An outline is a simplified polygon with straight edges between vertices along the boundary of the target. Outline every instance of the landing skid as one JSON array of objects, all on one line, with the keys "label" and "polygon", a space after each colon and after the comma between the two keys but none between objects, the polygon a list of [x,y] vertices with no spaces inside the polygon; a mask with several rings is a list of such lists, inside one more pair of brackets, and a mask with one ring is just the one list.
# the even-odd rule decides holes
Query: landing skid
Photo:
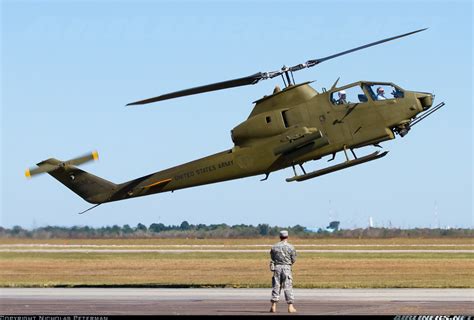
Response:
[{"label": "landing skid", "polygon": [[377,151],[373,153],[363,157],[345,161],[345,162],[332,166],[322,169],[305,174],[301,175],[296,175],[293,177],[285,179],[288,182],[296,181],[300,182],[303,181],[320,176],[340,170],[360,164],[381,158],[385,156],[389,152],[387,151],[381,153]]}]

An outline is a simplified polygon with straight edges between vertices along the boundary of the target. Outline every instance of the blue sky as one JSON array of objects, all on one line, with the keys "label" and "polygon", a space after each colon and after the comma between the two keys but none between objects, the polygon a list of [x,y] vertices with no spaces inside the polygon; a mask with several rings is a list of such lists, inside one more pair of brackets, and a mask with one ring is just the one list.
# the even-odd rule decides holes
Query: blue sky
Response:
[{"label": "blue sky", "polygon": [[[330,218],[340,220],[342,228],[366,226],[370,215],[377,226],[422,227],[446,226],[472,227],[472,5],[470,1],[374,2],[328,1],[287,2],[113,1],[1,1],[1,117],[2,121],[1,196],[1,226],[87,225],[96,226],[160,222],[177,225],[184,220],[194,223],[209,223],[326,226]],[[52,156],[64,160],[97,149],[100,155],[100,162],[84,165],[82,169],[118,183],[233,147],[229,131],[246,119],[252,108],[251,102],[272,91],[279,79],[265,81],[256,85],[177,99],[141,107],[126,108],[125,103],[185,88],[272,70],[328,55],[367,43],[425,27],[430,29],[412,36],[336,59],[297,73],[296,82],[312,80],[314,88],[329,87],[340,76],[340,85],[360,80],[391,81],[406,89],[435,92],[437,102],[446,101],[446,107],[416,127],[407,136],[382,144],[390,153],[383,159],[301,183],[286,183],[283,179],[292,175],[291,168],[272,174],[266,182],[260,182],[261,177],[253,177],[103,205],[84,215],[76,214],[90,205],[47,175],[27,181],[22,174],[26,168]],[[325,166],[324,160],[305,165],[308,170]]]}]

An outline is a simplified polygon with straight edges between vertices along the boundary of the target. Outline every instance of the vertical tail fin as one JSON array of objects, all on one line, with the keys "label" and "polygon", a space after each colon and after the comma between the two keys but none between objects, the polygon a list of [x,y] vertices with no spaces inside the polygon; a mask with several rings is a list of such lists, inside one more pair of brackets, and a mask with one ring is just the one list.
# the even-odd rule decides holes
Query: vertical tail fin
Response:
[{"label": "vertical tail fin", "polygon": [[63,162],[54,158],[48,159],[37,164],[37,168],[28,169],[25,173],[26,177],[31,177],[37,174],[44,173],[48,173],[71,190],[89,203],[98,204],[108,201],[118,186],[111,182],[84,171],[74,166],[93,160],[98,160],[98,152],[94,152],[83,156]]},{"label": "vertical tail fin", "polygon": [[52,176],[71,190],[88,202],[96,204],[106,202],[109,200],[116,188],[116,184],[86,172],[74,166],[67,166],[63,167],[60,167],[55,170],[47,172]]}]

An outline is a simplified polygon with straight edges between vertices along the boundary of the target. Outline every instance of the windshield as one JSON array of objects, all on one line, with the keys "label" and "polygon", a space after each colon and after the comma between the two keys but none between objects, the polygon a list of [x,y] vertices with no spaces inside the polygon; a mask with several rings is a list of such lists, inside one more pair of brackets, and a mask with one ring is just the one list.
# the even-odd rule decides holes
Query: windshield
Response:
[{"label": "windshield", "polygon": [[362,103],[367,102],[367,98],[362,89],[360,85],[354,85],[354,86],[346,88],[342,90],[336,91],[331,93],[331,102],[336,105],[342,105],[354,103]]},{"label": "windshield", "polygon": [[404,93],[400,89],[388,84],[380,84],[374,83],[376,84],[370,84],[365,85],[367,89],[373,100],[377,101],[380,100],[385,100],[402,98],[404,97]]}]

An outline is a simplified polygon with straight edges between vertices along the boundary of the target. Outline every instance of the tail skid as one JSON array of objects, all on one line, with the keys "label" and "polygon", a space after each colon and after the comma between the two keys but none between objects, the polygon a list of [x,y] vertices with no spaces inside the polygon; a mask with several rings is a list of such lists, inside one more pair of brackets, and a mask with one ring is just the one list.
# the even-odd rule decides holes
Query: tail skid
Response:
[{"label": "tail skid", "polygon": [[98,203],[100,204],[97,204],[83,211],[78,213],[79,214],[83,214],[97,207],[103,203]]}]

